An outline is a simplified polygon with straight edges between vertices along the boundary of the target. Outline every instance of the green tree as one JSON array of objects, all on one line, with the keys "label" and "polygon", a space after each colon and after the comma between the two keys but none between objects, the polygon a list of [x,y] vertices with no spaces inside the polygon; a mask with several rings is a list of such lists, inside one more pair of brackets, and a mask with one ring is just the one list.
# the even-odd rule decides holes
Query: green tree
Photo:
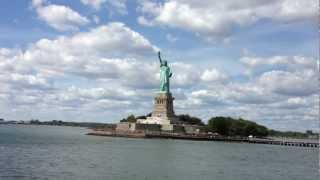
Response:
[{"label": "green tree", "polygon": [[119,121],[122,122],[128,122],[135,123],[136,121],[136,120],[135,116],[131,114],[131,115],[128,116],[128,117],[121,120]]},{"label": "green tree", "polygon": [[229,135],[229,131],[231,123],[229,119],[224,117],[214,117],[216,118],[211,118],[208,122],[209,131],[210,130],[216,132],[222,135]]},{"label": "green tree", "polygon": [[211,118],[208,122],[207,129],[210,131],[219,133],[220,135],[229,136],[247,136],[251,135],[255,136],[259,136],[263,137],[268,135],[268,129],[265,127],[254,122],[242,119],[235,119],[228,117],[213,117],[215,118]]},{"label": "green tree", "polygon": [[204,125],[204,124],[200,118],[194,117],[187,114],[180,114],[182,115],[178,115],[179,122],[180,121],[181,121],[187,124],[198,125]]}]

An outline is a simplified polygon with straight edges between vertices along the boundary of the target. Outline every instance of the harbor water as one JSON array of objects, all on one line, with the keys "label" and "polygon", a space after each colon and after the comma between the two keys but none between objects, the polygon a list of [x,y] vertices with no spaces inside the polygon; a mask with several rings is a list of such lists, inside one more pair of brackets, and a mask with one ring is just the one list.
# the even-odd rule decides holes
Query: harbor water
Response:
[{"label": "harbor water", "polygon": [[239,143],[196,141],[161,139],[136,139],[109,137],[87,136],[88,129],[75,127],[45,126],[17,125],[0,125],[0,180],[23,179],[38,179],[95,180],[105,179],[120,180],[158,180],[162,179],[179,180],[284,180],[314,180],[319,179],[319,148],[294,147]]}]

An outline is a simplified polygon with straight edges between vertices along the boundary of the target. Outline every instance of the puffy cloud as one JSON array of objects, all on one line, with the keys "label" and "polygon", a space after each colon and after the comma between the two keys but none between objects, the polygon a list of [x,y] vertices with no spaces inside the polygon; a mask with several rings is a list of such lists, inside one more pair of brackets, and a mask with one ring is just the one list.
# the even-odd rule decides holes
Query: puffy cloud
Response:
[{"label": "puffy cloud", "polygon": [[46,78],[42,77],[40,76],[42,75],[31,75],[27,74],[27,75],[13,73],[8,76],[7,82],[8,80],[11,84],[12,82],[13,87],[20,87],[21,89],[26,88],[33,88],[40,89],[45,88],[50,88],[52,85],[48,82]]},{"label": "puffy cloud", "polygon": [[313,104],[312,108],[314,105],[315,104],[310,101],[310,98],[315,98],[314,96],[310,96],[306,98],[302,97],[291,97],[288,99],[284,101],[280,101],[279,103],[272,104],[271,106],[278,108],[293,109],[299,109],[307,107]]},{"label": "puffy cloud", "polygon": [[267,67],[280,68],[292,69],[301,68],[306,68],[313,69],[316,65],[316,61],[315,59],[311,57],[297,56],[289,57],[291,56],[283,56],[263,57],[249,57],[248,56],[240,58],[240,62],[242,63],[249,68],[254,70],[259,68],[269,66]]},{"label": "puffy cloud", "polygon": [[291,57],[287,56],[275,56],[271,57],[242,57],[239,62],[243,63],[247,68],[246,73],[254,77],[258,77],[255,83],[267,90],[278,94],[290,96],[308,96],[314,94],[317,90],[317,79],[316,60],[311,57],[295,56]]},{"label": "puffy cloud", "polygon": [[206,81],[204,82],[224,81],[228,79],[227,75],[221,72],[216,69],[208,69],[206,70],[205,70],[201,76],[201,80]]},{"label": "puffy cloud", "polygon": [[85,5],[89,5],[95,8],[96,9],[100,9],[101,5],[105,2],[107,1],[105,0],[81,0],[81,2]]},{"label": "puffy cloud", "polygon": [[187,64],[179,62],[174,62],[176,63],[172,63],[173,77],[173,79],[172,77],[175,86],[180,87],[184,87],[192,85],[198,82],[199,82],[200,78],[201,70],[197,70],[195,66],[191,64]]},{"label": "puffy cloud", "polygon": [[[42,108],[53,105],[70,108],[81,104],[90,103],[96,99],[103,101],[119,99],[125,97],[131,97],[135,92],[124,87],[141,87],[149,83],[141,83],[142,78],[145,82],[150,77],[151,87],[156,78],[154,71],[156,67],[154,63],[143,63],[134,59],[141,57],[146,58],[158,49],[141,35],[121,23],[114,22],[93,29],[88,32],[77,33],[69,37],[65,36],[61,36],[56,39],[51,40],[47,39],[42,39],[31,45],[24,51],[17,49],[12,49],[0,48],[0,95],[3,103],[6,102],[18,108],[19,105],[26,104],[27,100],[34,100],[41,99],[35,104],[40,104]],[[79,84],[84,83],[83,78],[92,80],[94,88],[87,89],[75,88]],[[67,86],[72,86],[73,84],[77,85],[74,88],[64,90]],[[100,88],[96,88],[99,83],[102,84]]]},{"label": "puffy cloud", "polygon": [[82,26],[87,24],[90,22],[87,18],[82,16],[77,12],[66,6],[53,4],[45,5],[45,2],[40,0],[33,0],[32,3],[33,6],[36,10],[39,18],[44,21],[50,26],[60,31],[73,30],[77,30],[79,26]]},{"label": "puffy cloud", "polygon": [[96,99],[110,99],[121,100],[128,99],[131,97],[132,97],[136,96],[136,92],[132,90],[124,89],[123,87],[115,88],[108,87],[104,88],[94,88],[88,89],[78,88],[74,86],[71,86],[71,87],[67,89],[67,94],[69,94],[71,96],[76,96],[77,98]]},{"label": "puffy cloud", "polygon": [[[42,39],[37,42],[24,52],[20,57],[20,58],[25,60],[24,63],[35,64],[41,67],[41,71],[45,71],[46,74],[50,74],[57,75],[57,74],[67,72],[75,74],[93,76],[107,76],[112,74],[120,68],[126,68],[130,62],[130,60],[121,61],[119,58],[143,57],[151,54],[157,50],[158,48],[154,46],[146,39],[143,36],[127,27],[123,23],[114,22],[93,29],[88,32],[81,32],[69,37],[62,36],[54,40]],[[116,64],[122,62],[121,67]],[[106,57],[113,57],[111,58],[104,58]]]},{"label": "puffy cloud", "polygon": [[64,90],[63,89],[54,93],[55,94],[47,95],[45,100],[47,104],[55,104],[56,106],[60,106],[65,107],[71,110],[76,107],[85,111],[97,111],[97,109],[107,111],[111,109],[118,108],[130,107],[133,103],[131,98],[136,97],[136,93],[131,90],[126,90],[122,88],[117,88],[119,89],[109,87],[101,88],[102,87],[89,88],[85,89],[83,88],[79,88],[72,86]]},{"label": "puffy cloud", "polygon": [[[246,80],[237,81],[230,76],[225,83],[220,83],[215,80],[213,84],[207,82],[202,85],[192,89],[192,91],[186,93],[186,99],[178,100],[176,105],[179,109],[180,113],[191,113],[205,119],[212,116],[231,116],[236,118],[240,117],[254,120],[271,128],[283,130],[294,129],[298,130],[317,129],[317,119],[319,106],[317,101],[318,97],[317,93],[318,87],[318,76],[316,68],[316,62],[314,58],[299,56],[275,56],[269,57],[240,58],[240,60],[249,69],[256,72],[258,68],[264,70],[254,74]],[[207,73],[213,69],[208,69],[203,72],[201,76],[203,81],[210,74],[214,77],[219,73]]]},{"label": "puffy cloud", "polygon": [[269,19],[273,21],[282,22],[298,21],[302,20],[315,19],[317,12],[317,0],[311,0],[307,1],[303,0],[279,0],[265,1],[247,0],[239,2],[235,0],[221,1],[212,1],[206,0],[201,2],[192,0],[170,0],[162,3],[144,0],[145,1],[141,1],[141,6],[137,9],[143,14],[138,18],[138,22],[143,25],[147,25],[151,26],[156,25],[162,25],[171,27],[175,27],[188,30],[193,32],[197,35],[201,36],[208,40],[216,39],[218,37],[226,37],[236,28],[251,25],[263,19]]},{"label": "puffy cloud", "polygon": [[81,0],[81,1],[84,5],[88,5],[96,9],[96,10],[100,10],[102,5],[105,3],[109,4],[106,6],[108,9],[110,14],[110,12],[113,12],[118,13],[124,15],[124,14],[128,14],[127,10],[126,1],[126,0],[92,0]]},{"label": "puffy cloud", "polygon": [[128,14],[126,4],[126,0],[118,0],[116,1],[112,0],[108,0],[108,2],[111,7],[110,9],[109,7],[109,11],[115,10],[115,12],[123,15]]},{"label": "puffy cloud", "polygon": [[228,88],[227,93],[229,98],[238,103],[243,104],[265,104],[272,103],[283,100],[284,98],[276,94],[274,94],[267,89],[266,89],[258,84],[254,81],[251,82],[242,84],[238,83],[231,84],[226,88]]},{"label": "puffy cloud", "polygon": [[225,93],[223,91],[219,90],[210,90],[202,89],[200,90],[192,91],[190,95],[190,100],[193,102],[197,102],[195,103],[200,104],[203,106],[209,106],[209,107],[225,105],[229,103]]},{"label": "puffy cloud", "polygon": [[259,57],[242,57],[240,60],[240,62],[252,68],[259,67],[257,66],[264,65],[274,65],[289,64],[289,57],[283,56],[275,56],[268,59]]},{"label": "puffy cloud", "polygon": [[148,89],[155,88],[157,83],[157,67],[155,63],[143,62],[133,59],[102,59],[99,64],[95,63],[88,63],[85,67],[81,73],[85,75],[88,74],[94,75],[94,77],[101,79],[101,82],[106,82],[113,79],[117,81],[123,85],[133,88],[144,89]]},{"label": "puffy cloud", "polygon": [[[0,49],[0,81],[1,85],[0,92],[2,103],[6,102],[17,109],[22,106],[24,109],[27,104],[32,104],[38,108],[59,108],[64,111],[74,111],[80,108],[84,111],[94,111],[96,107],[103,108],[117,108],[121,107],[133,108],[140,107],[139,113],[147,110],[141,107],[151,107],[153,96],[153,91],[158,88],[159,72],[159,65],[157,61],[149,61],[150,57],[159,49],[140,34],[130,29],[122,23],[116,22],[94,28],[87,32],[80,32],[70,36],[61,36],[55,39],[42,39],[29,46],[26,50],[4,49]],[[206,69],[200,69],[191,65],[178,62],[170,63],[174,73],[172,84],[175,88],[180,87],[187,87],[201,83],[201,73]],[[185,99],[185,95],[177,90],[172,90],[180,94],[180,99]],[[23,89],[23,93],[15,94]],[[87,85],[91,87],[82,88]]]},{"label": "puffy cloud", "polygon": [[[80,53],[76,51],[89,51],[98,53],[102,54],[102,53],[106,52],[110,53],[114,51],[118,53],[119,51],[123,51],[136,54],[147,53],[158,50],[158,48],[154,46],[145,38],[139,33],[134,31],[126,26],[122,23],[118,22],[113,22],[106,25],[100,26],[91,30],[90,32],[80,33],[77,34],[71,38],[60,38],[56,41],[52,43],[48,42],[53,45],[60,45],[69,46],[74,53]],[[46,44],[41,44],[39,41],[39,45],[45,48]]]},{"label": "puffy cloud", "polygon": [[36,7],[40,7],[45,3],[47,2],[44,0],[32,0],[32,6],[38,8]]},{"label": "puffy cloud", "polygon": [[292,73],[283,71],[272,71],[264,73],[259,79],[259,83],[261,83],[264,87],[269,89],[274,92],[279,94],[291,96],[306,96],[311,95],[317,92],[318,88],[317,81],[317,77],[314,71],[308,70],[305,71]]}]

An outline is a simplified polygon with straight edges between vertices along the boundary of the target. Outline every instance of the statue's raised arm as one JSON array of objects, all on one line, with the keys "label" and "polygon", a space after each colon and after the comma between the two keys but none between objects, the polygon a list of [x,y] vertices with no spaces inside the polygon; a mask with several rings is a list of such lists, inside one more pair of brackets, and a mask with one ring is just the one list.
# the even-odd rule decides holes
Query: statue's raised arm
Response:
[{"label": "statue's raised arm", "polygon": [[162,65],[162,61],[160,51],[158,52],[158,56],[159,60],[161,66]]}]

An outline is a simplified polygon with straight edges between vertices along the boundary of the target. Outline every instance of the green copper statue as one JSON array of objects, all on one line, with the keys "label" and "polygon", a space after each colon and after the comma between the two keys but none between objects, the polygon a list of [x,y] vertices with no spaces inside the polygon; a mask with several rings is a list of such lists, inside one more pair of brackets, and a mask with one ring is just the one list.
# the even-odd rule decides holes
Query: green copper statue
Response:
[{"label": "green copper statue", "polygon": [[168,65],[166,60],[162,61],[161,56],[159,51],[158,54],[158,55],[160,63],[160,92],[167,93],[171,92],[170,91],[170,78],[172,75],[172,73],[170,67]]}]

